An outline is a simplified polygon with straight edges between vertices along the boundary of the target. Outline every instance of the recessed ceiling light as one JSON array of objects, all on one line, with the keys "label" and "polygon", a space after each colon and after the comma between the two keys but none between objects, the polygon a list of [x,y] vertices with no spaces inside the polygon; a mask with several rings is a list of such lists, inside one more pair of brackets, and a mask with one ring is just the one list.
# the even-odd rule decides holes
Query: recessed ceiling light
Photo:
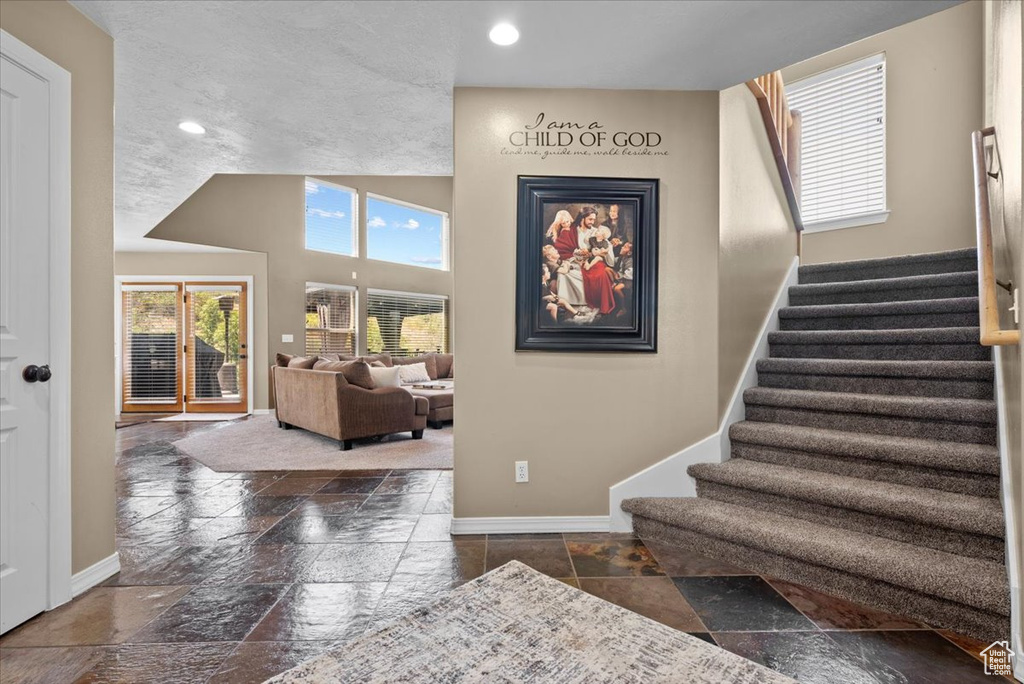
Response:
[{"label": "recessed ceiling light", "polygon": [[494,26],[489,33],[489,37],[492,42],[500,46],[508,46],[514,44],[519,38],[519,32],[516,27],[508,23],[501,23]]},{"label": "recessed ceiling light", "polygon": [[183,121],[178,126],[181,130],[191,134],[199,135],[205,133],[206,129],[198,123],[190,121]]}]

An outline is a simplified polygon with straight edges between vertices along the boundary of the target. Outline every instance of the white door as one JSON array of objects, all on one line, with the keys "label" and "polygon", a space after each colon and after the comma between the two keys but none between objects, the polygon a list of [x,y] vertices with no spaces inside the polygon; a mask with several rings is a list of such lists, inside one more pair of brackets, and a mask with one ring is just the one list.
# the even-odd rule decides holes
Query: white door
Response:
[{"label": "white door", "polygon": [[22,376],[28,366],[47,366],[49,353],[50,157],[49,148],[50,84],[10,60],[6,53],[0,57],[0,632],[4,632],[48,608],[49,483],[51,395],[52,383],[41,381],[47,371],[39,370],[33,383]]}]

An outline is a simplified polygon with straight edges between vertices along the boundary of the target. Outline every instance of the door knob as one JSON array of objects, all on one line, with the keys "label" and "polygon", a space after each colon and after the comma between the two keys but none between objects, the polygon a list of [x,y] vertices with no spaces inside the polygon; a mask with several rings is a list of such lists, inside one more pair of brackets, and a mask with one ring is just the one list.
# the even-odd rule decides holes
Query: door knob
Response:
[{"label": "door knob", "polygon": [[39,382],[46,382],[51,378],[52,373],[48,365],[39,366],[33,365],[29,365],[24,368],[22,374],[25,381],[30,383]]}]

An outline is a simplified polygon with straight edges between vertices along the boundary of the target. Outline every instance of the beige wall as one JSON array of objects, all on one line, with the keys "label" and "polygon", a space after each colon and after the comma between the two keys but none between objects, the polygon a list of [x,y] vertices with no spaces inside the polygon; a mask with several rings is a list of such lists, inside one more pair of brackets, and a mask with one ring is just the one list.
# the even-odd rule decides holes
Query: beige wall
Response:
[{"label": "beige wall", "polygon": [[71,172],[72,394],[71,398],[72,570],[78,572],[114,553],[115,492],[114,487],[114,438],[112,409],[114,392],[114,325],[110,287],[113,270],[113,40],[66,2],[27,2],[3,0],[0,27],[72,73]]},{"label": "beige wall", "polygon": [[[459,342],[459,398],[455,410],[455,516],[607,515],[608,486],[716,431],[717,357],[718,93],[456,88],[455,93],[455,215],[462,229],[455,247],[455,336]],[[515,353],[514,349],[516,210],[516,186],[518,174],[660,178],[659,346],[656,354]],[[500,154],[510,131],[533,121],[541,110],[554,120],[599,121],[606,131],[659,131],[670,156],[553,156],[546,159]],[[530,483],[514,484],[513,462],[529,459]]]},{"label": "beige wall", "polygon": [[114,267],[117,276],[252,276],[254,285],[248,295],[252,304],[253,316],[253,338],[248,345],[248,360],[253,364],[253,405],[256,410],[269,408],[268,387],[269,356],[268,351],[268,292],[267,255],[262,253],[176,253],[154,252],[116,252]]},{"label": "beige wall", "polygon": [[974,246],[972,171],[970,153],[970,134],[983,126],[983,59],[982,2],[968,2],[786,68],[781,72],[786,83],[884,51],[886,58],[886,107],[887,203],[891,212],[885,224],[804,234],[802,264],[902,255]]},{"label": "beige wall", "polygon": [[797,235],[758,106],[748,87],[743,84],[719,92],[719,192],[720,214],[719,237],[719,374],[718,411],[721,418],[745,369],[747,359],[756,341],[765,317],[796,255]]},{"label": "beige wall", "polygon": [[[304,246],[304,177],[289,175],[221,175],[214,176],[149,233],[150,237],[260,252],[267,254],[267,350],[269,360],[277,351],[299,355],[304,351],[305,282],[358,286],[359,290],[359,322],[366,319],[366,287],[452,296],[452,272],[394,264],[357,257],[348,257],[306,250]],[[365,216],[365,193],[368,192],[451,213],[452,177],[316,176],[325,180],[359,190],[361,204],[359,216]],[[365,222],[360,221],[360,244],[365,246]],[[293,334],[294,343],[281,343],[281,334]],[[452,220],[450,243],[454,243],[454,224]],[[360,330],[360,343],[365,349],[365,337]]]},{"label": "beige wall", "polygon": [[[1022,92],[1024,85],[1022,70],[1022,36],[1024,32],[1024,15],[1020,1],[999,0],[986,4],[986,125],[995,126],[999,155],[1000,178],[989,182],[993,210],[992,215],[997,277],[1011,281],[1020,289],[1024,283],[1024,230],[1022,186],[1022,124]],[[1021,362],[1021,345],[1003,347],[1000,352],[1005,389],[1004,399],[1007,417],[1008,457],[1011,477],[1003,486],[1008,487],[1015,504],[1014,516],[1019,536],[1024,530],[1024,407],[1021,400],[1024,383],[1024,366]],[[1015,326],[1006,310],[1011,304],[1010,296],[997,287],[1003,327],[1020,329],[1024,339],[1024,322]],[[1024,551],[1018,538],[1018,569],[1024,569]],[[1019,614],[1019,624],[1024,624],[1024,614]]]}]

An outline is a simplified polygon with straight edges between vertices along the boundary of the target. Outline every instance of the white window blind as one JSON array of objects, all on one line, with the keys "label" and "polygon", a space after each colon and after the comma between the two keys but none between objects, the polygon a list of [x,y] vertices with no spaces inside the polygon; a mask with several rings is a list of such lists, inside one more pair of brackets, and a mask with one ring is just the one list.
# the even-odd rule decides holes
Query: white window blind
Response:
[{"label": "white window blind", "polygon": [[394,356],[413,356],[427,352],[448,352],[448,298],[443,296],[378,290],[369,290],[367,294],[367,348],[369,353],[388,352]]},{"label": "white window blind", "polygon": [[314,179],[305,178],[305,249],[349,256],[357,256],[357,192],[353,189]]},{"label": "white window blind", "polygon": [[179,353],[182,335],[180,310],[181,298],[179,285],[123,285],[122,290],[122,370],[123,398],[125,404],[177,404],[181,393],[180,384]]},{"label": "white window blind", "polygon": [[352,287],[312,283],[306,283],[305,328],[305,350],[307,357],[328,353],[355,355],[357,347],[356,316],[356,289]]},{"label": "white window blind", "polygon": [[805,227],[840,227],[880,222],[886,216],[885,175],[885,55],[877,55],[790,84],[786,89],[789,108],[802,114],[800,181],[800,208]]}]

